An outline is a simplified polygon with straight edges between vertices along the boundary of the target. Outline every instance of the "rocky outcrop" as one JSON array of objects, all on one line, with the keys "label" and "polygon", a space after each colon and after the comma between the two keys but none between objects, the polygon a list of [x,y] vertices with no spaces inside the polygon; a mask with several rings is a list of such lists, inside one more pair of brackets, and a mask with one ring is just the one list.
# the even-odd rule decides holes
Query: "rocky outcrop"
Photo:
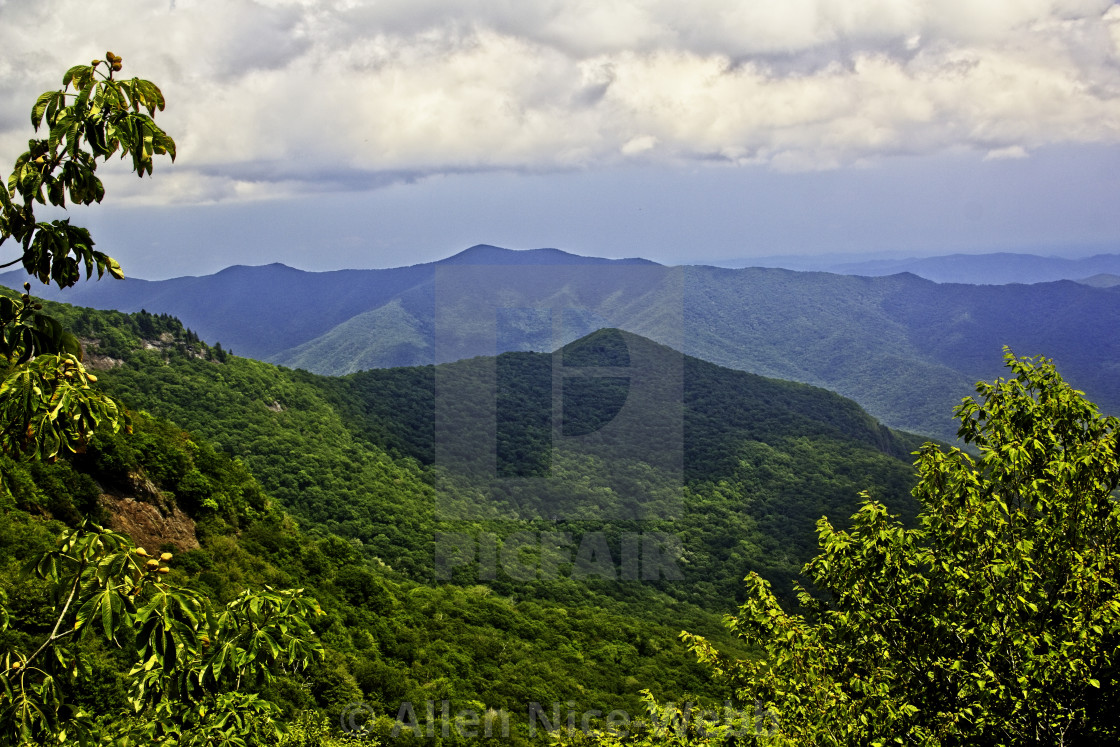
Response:
[{"label": "rocky outcrop", "polygon": [[199,548],[195,522],[157,489],[148,479],[136,477],[128,493],[105,493],[100,495],[100,501],[109,516],[108,526],[115,531],[129,535],[136,545],[154,551],[166,545],[173,545],[180,553]]},{"label": "rocky outcrop", "polygon": [[86,350],[84,353],[84,358],[83,363],[87,369],[96,370],[107,370],[124,365],[124,361],[107,355],[102,355]]}]

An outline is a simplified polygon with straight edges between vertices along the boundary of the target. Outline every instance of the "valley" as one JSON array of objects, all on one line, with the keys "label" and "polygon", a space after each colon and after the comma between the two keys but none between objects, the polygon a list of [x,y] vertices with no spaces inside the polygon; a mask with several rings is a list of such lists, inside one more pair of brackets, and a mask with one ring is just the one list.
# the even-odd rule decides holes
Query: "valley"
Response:
[{"label": "valley", "polygon": [[[573,342],[556,354],[514,353],[433,366],[373,370],[328,378],[235,356],[199,340],[172,317],[53,306],[48,309],[84,340],[100,385],[134,412],[132,435],[100,436],[86,455],[29,471],[8,461],[16,508],[71,522],[84,514],[112,521],[107,494],[186,512],[197,524],[198,549],[176,548],[175,577],[222,600],[247,582],[308,586],[328,615],[317,627],[330,664],[279,695],[286,708],[331,708],[357,700],[390,715],[399,702],[478,702],[518,712],[530,701],[578,700],[591,706],[639,711],[638,690],[650,686],[661,699],[714,696],[719,690],[674,638],[681,627],[710,636],[732,654],[748,652],[722,629],[719,617],[741,600],[743,576],[754,570],[786,590],[814,549],[814,523],[824,514],[842,521],[853,511],[860,491],[868,489],[905,516],[913,516],[911,456],[923,439],[884,428],[854,403],[824,390],[722,368],[626,333],[606,329]],[[493,386],[491,467],[441,458],[436,431],[436,381],[486,382]],[[620,406],[637,406],[636,421],[646,427],[666,403],[625,391],[644,374],[648,377],[676,365],[681,375],[675,395],[676,441],[651,452],[630,432],[604,450],[580,441],[619,417]],[[561,423],[551,425],[554,366],[602,366],[616,373],[632,362],[630,380],[608,377],[561,391]],[[521,547],[515,560],[486,561],[486,548]],[[8,532],[21,532],[29,519],[18,511],[5,519]],[[137,492],[138,478],[154,488]],[[650,564],[651,548],[665,557]]]}]

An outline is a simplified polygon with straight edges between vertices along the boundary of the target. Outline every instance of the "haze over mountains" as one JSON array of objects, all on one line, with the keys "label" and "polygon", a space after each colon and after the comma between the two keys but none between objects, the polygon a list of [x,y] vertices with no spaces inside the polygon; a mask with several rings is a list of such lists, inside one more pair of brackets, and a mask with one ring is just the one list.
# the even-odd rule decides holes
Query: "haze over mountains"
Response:
[{"label": "haze over mountains", "polygon": [[1000,252],[980,254],[957,254],[927,257],[893,258],[870,258],[854,256],[841,261],[829,256],[774,256],[745,259],[719,264],[732,267],[758,266],[865,276],[880,276],[908,272],[939,283],[995,284],[1051,282],[1061,280],[1071,280],[1098,285],[1113,285],[1120,280],[1120,254],[1103,253],[1081,258],[1072,258],[1024,253]]},{"label": "haze over mountains", "polygon": [[[1002,347],[1008,344],[1017,355],[1043,354],[1056,360],[1065,375],[1107,411],[1120,412],[1120,290],[1065,281],[1027,285],[939,284],[909,273],[872,277],[764,268],[664,267],[642,259],[606,260],[551,250],[513,251],[478,245],[440,262],[393,269],[311,273],[276,264],[259,267],[234,266],[212,276],[81,284],[60,293],[51,287],[40,295],[78,305],[173,314],[204,338],[244,355],[324,374],[343,374],[366,369],[434,363],[511,351],[549,351],[602,327],[617,327],[723,366],[822,386],[854,399],[887,425],[943,438],[953,438],[952,407],[972,391],[973,382],[1002,375]],[[0,280],[14,286],[26,277],[17,272]]]}]

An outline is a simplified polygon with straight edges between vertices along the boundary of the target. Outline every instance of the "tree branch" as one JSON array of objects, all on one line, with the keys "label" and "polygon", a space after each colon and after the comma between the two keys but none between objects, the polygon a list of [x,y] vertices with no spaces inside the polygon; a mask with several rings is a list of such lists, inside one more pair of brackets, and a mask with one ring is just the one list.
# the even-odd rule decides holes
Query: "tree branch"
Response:
[{"label": "tree branch", "polygon": [[73,632],[69,631],[60,635],[58,630],[62,622],[65,618],[69,608],[80,586],[81,577],[83,568],[80,567],[75,575],[74,581],[69,595],[49,637],[43,643],[28,659],[25,663],[25,666],[29,667],[32,661],[51,644],[60,638]]}]

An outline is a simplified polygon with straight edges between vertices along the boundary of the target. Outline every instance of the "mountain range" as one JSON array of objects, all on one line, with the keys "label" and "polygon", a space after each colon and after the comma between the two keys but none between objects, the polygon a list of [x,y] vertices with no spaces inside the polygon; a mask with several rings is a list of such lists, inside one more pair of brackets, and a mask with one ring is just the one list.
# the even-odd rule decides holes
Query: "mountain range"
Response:
[{"label": "mountain range", "polygon": [[845,274],[879,276],[908,272],[939,283],[995,284],[1051,282],[1064,279],[1080,281],[1101,274],[1120,275],[1120,254],[1102,254],[1076,259],[1038,256],[1031,254],[1002,252],[986,254],[957,254],[933,257],[895,260],[874,260],[830,265],[827,271]]},{"label": "mountain range", "polygon": [[[54,533],[88,519],[117,528],[172,559],[171,578],[217,600],[233,600],[247,587],[303,588],[323,605],[314,623],[326,660],[307,671],[283,678],[275,694],[287,712],[319,707],[337,723],[339,703],[355,703],[390,718],[403,701],[477,702],[507,710],[573,698],[599,709],[641,709],[638,691],[647,687],[661,700],[718,699],[719,686],[676,638],[682,627],[706,636],[723,652],[741,659],[750,652],[720,625],[720,616],[744,598],[743,576],[757,570],[785,597],[816,546],[816,524],[822,515],[845,527],[865,490],[907,520],[914,519],[912,456],[922,439],[884,427],[853,402],[823,389],[719,367],[623,330],[599,329],[551,353],[509,352],[426,366],[374,369],[332,378],[237,356],[200,340],[169,315],[103,311],[45,302],[46,310],[81,339],[98,386],[129,409],[130,428],[99,433],[83,451],[49,463],[0,458],[10,493],[0,520],[0,588],[14,606],[13,629],[40,628],[42,594],[22,593],[14,569],[54,545]],[[83,702],[114,714],[128,707],[121,684],[132,676],[110,648],[91,651],[96,678]],[[514,315],[507,327],[530,332],[534,315]]]},{"label": "mountain range", "polygon": [[[608,260],[553,250],[514,251],[480,245],[436,263],[389,269],[311,273],[280,265],[230,267],[214,275],[157,281],[86,282],[60,293],[48,287],[42,295],[86,306],[173,314],[201,336],[240,354],[318,373],[336,375],[376,368],[423,365],[511,351],[552,351],[603,326],[626,330],[722,366],[825,387],[855,400],[887,425],[944,439],[955,437],[952,409],[977,381],[1001,375],[1003,345],[1018,355],[1046,355],[1107,411],[1120,411],[1120,290],[1067,282],[994,286],[936,283],[909,273],[872,277],[766,268],[664,267],[642,259]],[[16,286],[26,276],[18,273],[0,276],[3,283]]]},{"label": "mountain range", "polygon": [[[275,685],[285,713],[318,707],[336,721],[339,703],[357,704],[382,718],[384,741],[401,702],[456,701],[514,710],[529,702],[578,701],[602,710],[641,708],[635,692],[646,686],[661,700],[716,699],[722,689],[675,638],[682,627],[705,636],[728,657],[744,658],[752,652],[720,628],[719,616],[743,601],[743,576],[757,571],[785,596],[815,548],[820,517],[845,527],[864,490],[908,523],[915,517],[913,453],[924,439],[885,427],[854,402],[827,390],[720,366],[608,324],[625,318],[689,347],[710,346],[723,335],[768,354],[803,346],[802,365],[837,343],[816,338],[829,326],[859,342],[848,316],[874,308],[944,356],[969,347],[946,333],[933,317],[965,307],[1010,334],[1065,329],[1107,292],[1066,283],[1028,287],[1052,326],[997,311],[1023,287],[1005,286],[1006,296],[968,295],[939,310],[941,286],[906,275],[877,279],[787,272],[665,268],[643,261],[608,262],[533,253],[518,267],[488,248],[477,255],[501,261],[436,268],[429,279],[386,296],[405,315],[429,309],[430,336],[397,351],[447,361],[326,376],[229,354],[205,343],[166,313],[100,311],[47,302],[46,310],[83,341],[87,361],[102,388],[132,411],[130,428],[97,434],[85,451],[48,464],[0,458],[12,495],[0,517],[0,587],[17,606],[13,628],[35,627],[41,598],[18,584],[12,569],[54,545],[53,531],[91,519],[123,529],[173,559],[172,578],[220,601],[235,599],[247,585],[305,589],[323,604],[314,628],[325,646],[323,662]],[[129,712],[122,684],[131,675],[106,646],[89,652],[97,679],[83,701],[105,713]],[[320,299],[293,292],[283,323],[302,310],[313,316]],[[867,336],[862,350],[880,354],[907,339]],[[1102,349],[1110,331],[1103,325],[1084,346]],[[496,355],[462,355],[485,346],[511,349]],[[929,382],[901,379],[912,393],[922,394]],[[552,352],[528,352],[579,333]],[[853,369],[852,360],[834,356],[830,365]],[[326,283],[321,304],[337,302]],[[271,266],[274,279],[296,272]]]},{"label": "mountain range", "polygon": [[1019,252],[998,252],[974,254],[961,253],[926,257],[905,257],[857,254],[843,255],[780,255],[728,260],[712,263],[727,267],[774,267],[804,271],[820,271],[841,274],[879,276],[908,272],[939,283],[995,284],[1052,282],[1060,280],[1086,281],[1098,275],[1120,276],[1120,253],[1100,253],[1084,257],[1074,258]]}]

